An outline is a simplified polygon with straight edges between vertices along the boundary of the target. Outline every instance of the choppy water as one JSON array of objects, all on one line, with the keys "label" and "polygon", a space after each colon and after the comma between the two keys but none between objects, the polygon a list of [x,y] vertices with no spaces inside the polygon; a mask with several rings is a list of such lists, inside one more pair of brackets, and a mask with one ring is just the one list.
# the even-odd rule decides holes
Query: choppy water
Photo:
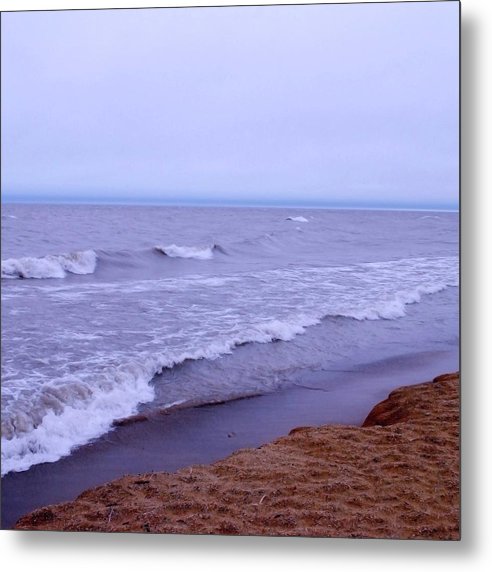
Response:
[{"label": "choppy water", "polygon": [[108,206],[3,205],[2,216],[2,473],[25,470],[34,464],[56,460],[75,448],[109,431],[114,420],[128,417],[140,410],[214,402],[270,391],[297,383],[306,369],[314,371],[420,351],[438,351],[458,345],[458,214],[452,213],[286,209]]}]

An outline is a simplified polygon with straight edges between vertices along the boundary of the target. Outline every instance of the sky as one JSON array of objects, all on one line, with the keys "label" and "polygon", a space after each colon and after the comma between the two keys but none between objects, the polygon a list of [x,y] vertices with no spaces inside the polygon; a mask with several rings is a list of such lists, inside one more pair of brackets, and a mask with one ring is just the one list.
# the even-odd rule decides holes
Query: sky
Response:
[{"label": "sky", "polygon": [[169,9],[73,11],[3,13],[1,22],[2,202],[128,202],[186,204],[249,204],[344,207],[457,209],[459,189],[459,5],[458,1],[405,3]]}]

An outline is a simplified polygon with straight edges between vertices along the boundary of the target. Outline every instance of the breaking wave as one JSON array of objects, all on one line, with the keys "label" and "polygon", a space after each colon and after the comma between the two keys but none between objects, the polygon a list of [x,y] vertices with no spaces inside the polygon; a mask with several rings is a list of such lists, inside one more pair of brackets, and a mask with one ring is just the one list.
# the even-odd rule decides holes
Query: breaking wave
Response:
[{"label": "breaking wave", "polygon": [[297,216],[293,217],[290,216],[285,219],[287,220],[297,222],[310,222],[305,217],[301,216]]},{"label": "breaking wave", "polygon": [[24,471],[36,464],[55,461],[69,454],[73,449],[102,435],[111,429],[114,420],[129,417],[136,413],[138,405],[152,401],[155,392],[150,383],[154,376],[187,360],[214,359],[230,352],[237,346],[252,342],[265,343],[277,340],[287,341],[304,332],[306,327],[318,323],[317,319],[302,316],[292,321],[272,320],[247,329],[242,334],[209,343],[200,349],[178,353],[141,354],[118,366],[106,368],[98,374],[71,375],[56,379],[43,386],[38,394],[26,400],[23,406],[17,400],[15,413],[4,412],[2,422],[2,476],[12,471]]},{"label": "breaking wave", "polygon": [[190,258],[202,260],[207,260],[213,258],[214,252],[216,250],[223,252],[225,251],[218,245],[215,245],[207,247],[191,246],[179,246],[175,244],[172,244],[168,246],[155,246],[155,250],[171,258],[183,258],[188,259]]},{"label": "breaking wave", "polygon": [[[32,329],[22,343],[16,342],[17,359],[5,364],[2,407],[2,472],[23,471],[38,463],[55,461],[69,454],[74,449],[110,431],[114,421],[135,415],[140,405],[154,400],[153,376],[188,360],[216,359],[243,344],[291,340],[326,318],[360,320],[396,320],[406,315],[408,305],[417,303],[425,296],[458,285],[458,260],[455,256],[377,262],[335,267],[288,267],[219,276],[194,275],[130,281],[123,284],[114,282],[38,286],[34,292],[20,288],[26,300],[31,299],[36,307],[41,299],[67,305],[76,316],[84,316],[84,320],[66,324],[66,337],[60,329],[43,333],[35,348],[31,343]],[[94,269],[97,257],[92,250],[92,255],[79,256],[72,265],[85,260],[84,270]],[[52,257],[63,271],[72,271],[66,256]],[[70,352],[58,354],[54,351],[68,335]],[[236,398],[243,388],[228,387],[227,399]],[[99,315],[105,311],[107,318],[105,328],[100,330]],[[88,306],[94,311],[91,323],[84,329],[88,312]],[[104,341],[113,336],[119,337],[116,346]],[[19,325],[14,335],[23,333]],[[31,311],[29,322],[36,323]]]},{"label": "breaking wave", "polygon": [[49,255],[37,258],[33,257],[13,258],[1,261],[1,277],[7,279],[23,279],[64,278],[67,272],[81,275],[94,273],[97,262],[97,254],[92,250],[87,250],[58,255]]},{"label": "breaking wave", "polygon": [[215,252],[227,253],[218,243],[211,246],[179,246],[175,244],[165,246],[156,246],[152,249],[142,250],[131,250],[111,251],[101,250],[97,251],[91,250],[79,251],[58,255],[48,255],[41,257],[25,257],[2,260],[1,265],[1,279],[31,279],[65,278],[67,273],[76,274],[91,274],[95,272],[98,260],[104,265],[110,265],[114,264],[120,267],[125,264],[129,267],[138,262],[144,263],[146,255],[152,252],[157,252],[171,258],[176,258],[202,260],[208,260],[213,258]]},{"label": "breaking wave", "polygon": [[[80,373],[67,375],[50,381],[42,386],[38,392],[15,402],[15,411],[7,409],[3,414],[2,425],[2,475],[12,471],[23,471],[36,464],[55,461],[69,454],[76,448],[104,434],[112,429],[114,421],[130,417],[137,413],[139,405],[153,401],[154,389],[151,383],[154,376],[187,360],[214,359],[232,352],[234,348],[249,343],[267,343],[280,340],[288,341],[305,332],[308,327],[318,324],[325,318],[334,317],[362,320],[394,320],[406,315],[406,306],[420,301],[423,295],[435,293],[455,284],[451,281],[431,284],[400,291],[385,300],[368,300],[361,304],[351,305],[337,304],[329,308],[321,304],[317,311],[293,313],[283,318],[264,320],[256,324],[246,323],[239,329],[227,331],[215,339],[201,342],[199,338],[192,338],[187,348],[151,353],[147,352],[134,354],[116,365],[93,369],[90,365],[84,372],[83,363]],[[239,387],[231,391],[231,399],[237,398]],[[102,361],[115,362],[110,355]]]}]

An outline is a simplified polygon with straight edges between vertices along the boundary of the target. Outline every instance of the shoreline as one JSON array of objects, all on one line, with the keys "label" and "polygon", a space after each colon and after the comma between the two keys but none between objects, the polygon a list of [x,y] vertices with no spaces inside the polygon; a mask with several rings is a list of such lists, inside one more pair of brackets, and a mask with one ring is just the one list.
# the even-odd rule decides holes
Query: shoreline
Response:
[{"label": "shoreline", "polygon": [[141,422],[118,427],[93,442],[74,450],[72,454],[55,462],[36,465],[24,472],[10,473],[3,477],[1,487],[2,529],[10,529],[20,517],[38,508],[71,500],[86,490],[129,474],[166,471],[173,472],[197,464],[209,464],[224,458],[240,449],[257,447],[287,434],[295,427],[331,424],[360,425],[372,407],[399,386],[419,383],[424,379],[431,379],[444,371],[455,371],[458,367],[457,350],[409,354],[354,367],[347,371],[302,372],[300,385],[286,390],[222,403],[179,410]]},{"label": "shoreline", "polygon": [[84,492],[75,501],[39,509],[21,519],[15,528],[23,530],[48,530],[204,534],[419,539],[460,540],[459,423],[459,373],[439,375],[432,381],[399,388],[371,409],[362,426],[327,425],[295,428],[286,436],[254,449],[242,449],[211,465],[197,465],[172,473],[152,473],[128,476]]}]

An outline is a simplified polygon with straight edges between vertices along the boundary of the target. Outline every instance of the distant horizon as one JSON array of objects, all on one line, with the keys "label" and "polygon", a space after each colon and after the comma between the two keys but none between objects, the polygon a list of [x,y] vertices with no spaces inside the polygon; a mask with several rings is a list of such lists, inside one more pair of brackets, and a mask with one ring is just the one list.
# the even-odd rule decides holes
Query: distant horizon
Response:
[{"label": "distant horizon", "polygon": [[281,201],[236,201],[232,200],[224,201],[208,200],[204,199],[200,200],[178,201],[163,200],[159,201],[154,198],[135,200],[130,200],[121,198],[98,200],[92,197],[82,198],[72,198],[63,200],[58,197],[49,198],[33,197],[20,197],[10,198],[6,200],[2,197],[0,205],[58,205],[131,206],[152,206],[230,208],[266,208],[348,210],[408,211],[453,212],[459,212],[459,205],[439,205],[429,206],[405,204],[391,204],[387,205],[354,203],[324,203],[318,202],[308,203]]}]

